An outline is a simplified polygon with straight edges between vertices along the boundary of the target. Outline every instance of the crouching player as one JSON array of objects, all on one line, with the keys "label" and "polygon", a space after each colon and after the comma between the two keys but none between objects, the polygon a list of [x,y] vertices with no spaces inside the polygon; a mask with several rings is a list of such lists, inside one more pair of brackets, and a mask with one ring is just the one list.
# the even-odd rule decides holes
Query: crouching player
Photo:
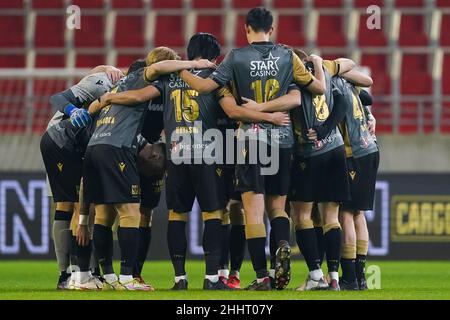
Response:
[{"label": "crouching player", "polygon": [[82,172],[82,164],[83,152],[77,142],[77,138],[84,128],[79,128],[90,122],[90,117],[85,107],[111,89],[114,83],[118,81],[122,75],[121,71],[113,67],[105,66],[100,66],[91,70],[90,74],[83,78],[75,85],[66,90],[53,95],[50,99],[51,106],[57,110],[49,123],[47,130],[42,137],[40,147],[54,201],[56,205],[53,227],[53,236],[56,255],[60,271],[60,276],[56,289],[67,289],[68,279],[70,275],[67,271],[70,261],[71,242],[70,225],[74,212],[78,212],[78,194]]}]

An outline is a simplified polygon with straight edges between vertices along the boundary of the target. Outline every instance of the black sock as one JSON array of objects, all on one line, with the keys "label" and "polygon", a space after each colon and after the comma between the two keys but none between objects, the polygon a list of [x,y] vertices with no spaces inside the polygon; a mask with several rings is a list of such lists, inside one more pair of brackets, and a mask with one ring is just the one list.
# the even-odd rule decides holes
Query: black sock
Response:
[{"label": "black sock", "polygon": [[121,252],[120,273],[122,275],[132,275],[137,256],[139,243],[139,228],[122,227],[118,227],[117,233],[118,237],[119,244]]},{"label": "black sock", "polygon": [[366,257],[368,256],[364,255],[358,254],[356,256],[355,266],[356,272],[356,276],[358,280],[365,278],[365,273]]},{"label": "black sock", "polygon": [[91,242],[90,240],[87,246],[81,246],[77,244],[77,265],[79,269],[79,271],[84,272],[89,271],[90,269],[91,249]]},{"label": "black sock", "polygon": [[341,249],[341,229],[337,228],[333,228],[324,234],[325,246],[328,271],[329,272],[338,272],[339,266],[340,257]]},{"label": "black sock", "polygon": [[206,270],[206,275],[217,275],[218,273],[221,250],[222,226],[220,219],[212,219],[204,221],[203,244],[204,254],[205,258]]},{"label": "black sock", "polygon": [[267,272],[267,266],[265,250],[266,237],[262,237],[256,238],[247,239],[249,253],[250,253],[252,263],[254,271],[256,272],[257,278],[262,278],[267,277],[268,273]]},{"label": "black sock", "polygon": [[354,282],[356,280],[355,265],[355,259],[349,259],[341,258],[340,263],[341,263],[342,271],[342,279],[350,283]]},{"label": "black sock", "polygon": [[133,270],[133,276],[136,276],[134,277],[140,276],[147,256],[151,241],[151,227],[139,227],[139,241],[137,257],[134,269]]},{"label": "black sock", "polygon": [[323,228],[321,227],[314,227],[315,233],[316,231],[317,244],[320,262],[320,265],[322,265],[324,259],[325,251],[325,243],[324,239]]},{"label": "black sock", "polygon": [[246,240],[245,235],[245,225],[232,225],[230,233],[230,270],[235,271],[240,271],[244,259],[245,253]]},{"label": "black sock", "polygon": [[275,269],[276,252],[278,248],[280,241],[285,241],[289,242],[290,236],[290,222],[288,218],[284,217],[276,217],[270,221],[271,226],[270,237],[270,243],[271,265],[271,269]]},{"label": "black sock", "polygon": [[174,268],[175,276],[181,276],[186,274],[185,269],[185,263],[187,247],[186,230],[185,231],[186,222],[182,221],[169,221],[167,231],[167,239],[170,257]]},{"label": "black sock", "polygon": [[99,224],[95,224],[94,227],[93,238],[95,249],[97,253],[98,259],[103,272],[103,274],[110,274],[114,273],[113,264],[112,265],[113,255],[113,236],[111,227],[107,227]]},{"label": "black sock", "polygon": [[229,264],[229,260],[230,254],[229,256],[230,248],[230,226],[231,225],[227,224],[221,226],[222,230],[221,245],[221,255],[220,260],[219,269],[228,269]]},{"label": "black sock", "polygon": [[320,268],[320,260],[318,251],[317,240],[316,234],[314,228],[307,228],[309,229],[296,230],[296,238],[298,246],[307,264],[309,271],[316,270]]},{"label": "black sock", "polygon": [[77,271],[75,269],[78,263],[77,252],[77,246],[78,246],[75,235],[71,237],[70,248],[70,273]]}]

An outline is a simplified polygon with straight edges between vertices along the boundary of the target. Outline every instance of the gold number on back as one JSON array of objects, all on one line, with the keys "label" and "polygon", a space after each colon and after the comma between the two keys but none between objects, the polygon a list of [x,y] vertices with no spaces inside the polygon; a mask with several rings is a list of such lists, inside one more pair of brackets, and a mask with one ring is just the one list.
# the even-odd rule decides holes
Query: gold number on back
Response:
[{"label": "gold number on back", "polygon": [[195,99],[198,95],[198,92],[194,90],[186,90],[183,96],[181,89],[173,91],[170,96],[173,102],[175,109],[175,118],[177,122],[181,122],[183,120],[191,122],[195,121],[199,116],[199,105]]},{"label": "gold number on back", "polygon": [[261,103],[272,100],[276,95],[279,92],[280,86],[279,82],[275,79],[268,79],[265,83],[264,93],[263,94],[262,85],[262,80],[255,80],[255,81],[251,83],[251,87],[254,92],[254,96],[255,100],[257,103]]}]

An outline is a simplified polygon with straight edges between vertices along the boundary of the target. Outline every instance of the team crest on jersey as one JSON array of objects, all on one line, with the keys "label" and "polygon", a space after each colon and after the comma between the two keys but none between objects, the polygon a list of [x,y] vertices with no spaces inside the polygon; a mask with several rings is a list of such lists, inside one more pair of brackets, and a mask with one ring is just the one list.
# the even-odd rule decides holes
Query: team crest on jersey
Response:
[{"label": "team crest on jersey", "polygon": [[60,172],[62,172],[63,168],[63,163],[59,163],[61,162],[57,163],[57,167]]},{"label": "team crest on jersey", "polygon": [[118,165],[121,172],[123,172],[125,168],[125,166],[126,166],[124,162],[120,162]]},{"label": "team crest on jersey", "polygon": [[356,175],[356,171],[349,171],[350,176],[352,180],[354,180]]},{"label": "team crest on jersey", "polygon": [[300,167],[303,171],[306,167],[306,163],[305,162],[301,162],[300,165]]},{"label": "team crest on jersey", "polygon": [[131,188],[131,192],[132,196],[139,196],[140,194],[140,186],[138,185],[132,185]]},{"label": "team crest on jersey", "polygon": [[279,67],[278,67],[277,63],[280,58],[281,57],[274,57],[272,52],[270,52],[267,58],[264,58],[261,60],[250,61],[250,76],[253,77],[260,77],[271,76],[273,77],[277,75],[279,71]]}]

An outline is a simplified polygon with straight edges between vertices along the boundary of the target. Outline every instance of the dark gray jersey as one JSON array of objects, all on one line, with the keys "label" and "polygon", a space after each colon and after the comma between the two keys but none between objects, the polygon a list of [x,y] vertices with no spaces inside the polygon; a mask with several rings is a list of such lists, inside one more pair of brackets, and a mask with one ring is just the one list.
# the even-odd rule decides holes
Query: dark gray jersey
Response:
[{"label": "dark gray jersey", "polygon": [[68,119],[68,116],[63,113],[65,108],[69,103],[79,108],[87,107],[95,100],[99,98],[105,93],[111,89],[112,85],[106,73],[101,72],[89,75],[80,80],[77,84],[62,92],[55,94],[49,99],[53,109],[57,110],[48,125],[47,130],[50,137],[60,148],[64,147],[68,149],[73,149],[77,148],[77,138],[86,128],[77,128],[72,125]]},{"label": "dark gray jersey", "polygon": [[374,139],[368,130],[367,124],[367,120],[364,108],[359,97],[359,89],[352,84],[339,77],[335,77],[333,80],[333,84],[340,89],[347,102],[346,114],[343,122],[340,126],[346,149],[346,153],[347,157],[359,158],[378,151],[378,147]]},{"label": "dark gray jersey", "polygon": [[296,139],[295,151],[298,156],[307,157],[311,157],[319,155],[334,149],[344,144],[342,137],[337,127],[324,139],[312,143],[306,136],[308,129],[318,126],[325,122],[332,110],[333,106],[332,76],[325,66],[324,71],[326,83],[326,90],[324,95],[313,95],[308,91],[302,89],[301,96],[301,106],[291,110],[291,119],[293,123],[295,139]]},{"label": "dark gray jersey", "polygon": [[[217,90],[209,94],[201,95],[196,91],[192,89],[176,74],[171,74],[158,79],[152,83],[160,92],[163,98],[164,114],[164,127],[168,148],[166,148],[169,160],[176,153],[183,157],[198,158],[204,158],[203,152],[207,146],[213,150],[217,141],[204,141],[203,134],[207,129],[218,129],[218,119],[220,114],[221,108],[218,101],[221,97],[222,90]],[[211,74],[212,70],[204,69],[206,70],[192,70],[189,71],[203,78],[207,78]],[[217,146],[217,148],[222,148],[222,146]]]},{"label": "dark gray jersey", "polygon": [[[274,44],[270,42],[262,42],[260,43],[253,43],[246,47],[232,50],[210,77],[220,85],[223,86],[231,82],[233,86],[233,93],[239,105],[242,104],[241,97],[249,98],[259,103],[271,100],[279,97],[287,93],[289,85],[296,80],[301,85],[308,85],[312,80],[311,74],[307,72],[304,66],[293,53],[292,51],[284,46]],[[291,126],[284,127],[275,125],[268,123],[242,123],[239,128],[261,134],[255,137],[270,143],[278,140],[281,147],[291,147],[293,143],[293,134]],[[279,136],[275,139],[271,139],[267,135],[270,129],[279,129]]]},{"label": "dark gray jersey", "polygon": [[[144,118],[144,112],[147,110],[149,102],[147,101],[138,105],[128,106],[116,104],[112,104],[101,110],[96,121],[94,131],[88,146],[103,144],[114,146],[120,148],[129,148],[136,152],[138,151],[137,135],[141,132],[142,125]],[[144,69],[140,69],[128,75],[120,81],[117,87],[117,92],[141,89],[148,85],[145,81],[143,75]]]}]

